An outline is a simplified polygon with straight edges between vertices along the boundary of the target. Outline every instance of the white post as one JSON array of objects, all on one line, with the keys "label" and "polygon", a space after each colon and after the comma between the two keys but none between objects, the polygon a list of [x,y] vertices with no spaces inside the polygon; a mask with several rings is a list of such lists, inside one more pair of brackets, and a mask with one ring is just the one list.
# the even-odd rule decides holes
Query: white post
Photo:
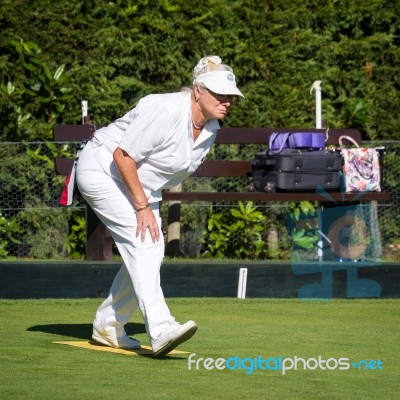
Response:
[{"label": "white post", "polygon": [[246,297],[247,277],[248,269],[246,268],[240,268],[239,273],[239,278],[238,287],[237,298],[241,298],[242,299]]},{"label": "white post", "polygon": [[82,124],[85,124],[86,120],[88,116],[88,101],[84,100],[80,103],[82,103]]},{"label": "white post", "polygon": [[312,93],[313,89],[315,90],[316,102],[316,128],[321,130],[322,126],[322,117],[321,96],[321,80],[316,80],[318,81],[314,81],[313,85],[312,85],[310,93]]}]

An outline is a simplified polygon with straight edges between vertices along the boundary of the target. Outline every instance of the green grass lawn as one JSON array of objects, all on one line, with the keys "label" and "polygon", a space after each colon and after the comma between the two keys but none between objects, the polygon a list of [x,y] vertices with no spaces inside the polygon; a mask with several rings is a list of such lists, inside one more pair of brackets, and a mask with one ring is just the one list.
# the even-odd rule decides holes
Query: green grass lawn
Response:
[{"label": "green grass lawn", "polygon": [[[226,359],[237,356],[241,358],[301,357],[305,359],[315,358],[330,359],[348,358],[350,363],[366,360],[381,360],[383,369],[370,370],[351,368],[344,370],[304,370],[274,371],[258,369],[246,375],[246,369],[207,370],[202,364],[197,371],[194,364],[188,370],[188,355],[179,355],[158,360],[145,356],[127,356],[76,348],[52,343],[58,340],[81,340],[90,338],[92,318],[100,300],[91,299],[73,300],[0,300],[0,399],[52,399],[95,400],[108,399],[320,399],[398,399],[400,390],[400,366],[398,360],[400,345],[400,300],[336,300],[324,302],[308,302],[296,300],[254,299],[197,299],[169,299],[168,303],[178,320],[194,319],[199,325],[199,330],[190,341],[180,346],[180,350],[196,353],[193,360],[201,358]],[[148,344],[142,320],[139,314],[127,327],[128,333]],[[250,365],[248,359],[244,365]]]}]

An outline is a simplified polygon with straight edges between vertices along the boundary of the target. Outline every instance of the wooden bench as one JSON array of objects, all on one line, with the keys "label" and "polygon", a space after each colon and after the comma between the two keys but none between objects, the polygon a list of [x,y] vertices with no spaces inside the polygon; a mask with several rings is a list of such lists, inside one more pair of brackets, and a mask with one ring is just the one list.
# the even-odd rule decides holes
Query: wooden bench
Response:
[{"label": "wooden bench", "polygon": [[[269,193],[249,191],[243,192],[199,192],[177,191],[163,191],[163,200],[171,202],[190,201],[224,201],[228,202],[247,201],[261,202],[306,201],[316,201],[325,203],[329,200],[321,194],[316,192],[283,192]],[[326,132],[322,129],[315,129],[301,128],[297,129],[287,128],[220,128],[217,133],[215,144],[260,145],[260,150],[266,148],[269,136],[274,132]],[[192,176],[215,178],[221,177],[232,178],[236,177],[240,178],[251,177],[252,169],[251,160],[206,160]],[[87,225],[87,260],[101,260],[108,259],[111,255],[109,250],[105,251],[105,246],[110,246],[109,242],[104,245],[104,240],[107,236],[104,228],[88,206],[86,211]],[[93,125],[59,125],[54,128],[54,141],[59,142],[78,142],[91,136],[94,131]],[[328,192],[332,201],[338,201],[343,204],[355,201],[369,202],[374,201],[381,202],[391,200],[391,194],[387,192],[372,192],[364,193],[360,199],[359,193]],[[327,140],[327,145],[337,145],[340,135],[346,135],[351,137],[359,143],[361,142],[361,133],[355,129],[330,129]],[[57,174],[66,175],[70,172],[73,160],[66,158],[59,158],[55,160]],[[177,212],[171,212],[168,217],[168,223],[177,222]],[[171,247],[170,256],[177,250],[177,245]]]}]

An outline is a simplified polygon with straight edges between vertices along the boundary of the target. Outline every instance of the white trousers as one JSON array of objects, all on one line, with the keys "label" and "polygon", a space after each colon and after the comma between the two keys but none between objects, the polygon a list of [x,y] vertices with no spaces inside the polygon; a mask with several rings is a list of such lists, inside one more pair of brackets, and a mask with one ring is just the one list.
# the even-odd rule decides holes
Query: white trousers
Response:
[{"label": "white trousers", "polygon": [[161,220],[157,203],[152,204],[152,208],[158,222],[160,230],[160,239],[154,244],[147,230],[145,241],[141,242],[141,237],[136,238],[137,220],[133,205],[123,183],[107,174],[94,157],[96,150],[90,140],[80,154],[76,174],[76,181],[81,194],[110,232],[123,260],[123,264],[116,276],[112,284],[109,295],[97,311],[94,322],[96,328],[106,332],[110,337],[119,337],[125,335],[124,326],[139,307],[145,324],[150,342],[157,338],[166,324],[174,321],[166,304],[160,284],[160,269],[164,253],[164,242],[161,230]]}]

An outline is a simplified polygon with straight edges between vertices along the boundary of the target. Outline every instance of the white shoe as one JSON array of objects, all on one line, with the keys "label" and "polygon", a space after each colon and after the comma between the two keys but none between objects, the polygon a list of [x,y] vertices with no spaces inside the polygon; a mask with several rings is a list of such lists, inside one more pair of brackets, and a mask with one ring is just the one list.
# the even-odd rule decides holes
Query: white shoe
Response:
[{"label": "white shoe", "polygon": [[141,342],[126,335],[119,337],[112,337],[108,336],[105,332],[101,332],[101,331],[94,327],[93,328],[92,338],[97,342],[110,347],[124,349],[141,349]]},{"label": "white shoe", "polygon": [[157,358],[165,355],[171,351],[175,348],[180,344],[190,339],[194,334],[197,330],[198,326],[194,321],[189,321],[182,325],[176,322],[172,323],[165,331],[161,333],[159,337],[152,342],[153,356]]}]

